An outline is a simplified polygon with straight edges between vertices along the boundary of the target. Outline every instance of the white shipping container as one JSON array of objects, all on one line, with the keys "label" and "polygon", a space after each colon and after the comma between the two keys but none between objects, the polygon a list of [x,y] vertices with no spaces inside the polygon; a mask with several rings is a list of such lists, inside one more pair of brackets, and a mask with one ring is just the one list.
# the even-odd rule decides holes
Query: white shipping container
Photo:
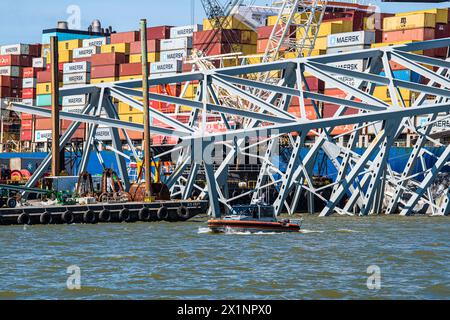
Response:
[{"label": "white shipping container", "polygon": [[357,45],[355,46],[348,46],[344,47],[328,48],[327,50],[327,54],[334,54],[348,52],[358,51],[368,49],[370,49],[370,46],[361,45]]},{"label": "white shipping container", "polygon": [[76,73],[72,74],[64,74],[63,77],[63,84],[66,85],[86,84],[88,84],[90,81],[90,74],[88,73]]},{"label": "white shipping container", "polygon": [[[450,118],[446,116],[448,115],[443,114],[439,115],[433,124],[431,132],[431,134],[441,133],[450,131]],[[417,116],[416,119],[416,125],[418,126],[422,126],[428,123],[428,116]]]},{"label": "white shipping container", "polygon": [[[329,65],[335,67],[344,69],[352,71],[357,71],[362,72],[364,71],[365,61],[363,60],[350,60],[348,61],[332,63],[329,63]],[[347,76],[343,75],[331,74],[330,75],[339,80],[353,87],[357,85],[357,79],[352,77]],[[328,89],[336,87],[330,84],[331,83],[326,82],[325,84],[325,88]]]},{"label": "white shipping container", "polygon": [[38,130],[36,131],[35,132],[35,141],[33,142],[48,142],[48,140],[52,138],[52,131],[50,130]]},{"label": "white shipping container", "polygon": [[177,60],[183,60],[191,55],[191,50],[187,49],[183,49],[179,50],[167,51],[162,51],[160,54],[160,60],[161,62],[165,62]]},{"label": "white shipping container", "polygon": [[87,96],[83,94],[81,95],[64,96],[62,99],[62,106],[68,106],[66,107],[73,106],[82,106],[86,105],[87,100]]},{"label": "white shipping container", "polygon": [[176,61],[164,62],[160,62],[152,63],[150,66],[150,73],[152,74],[173,73],[177,73],[182,71],[182,63],[181,59]]},{"label": "white shipping container", "polygon": [[30,51],[29,50],[29,45],[25,44],[15,44],[13,45],[9,45],[1,46],[0,50],[0,54],[3,55],[29,55]]},{"label": "white shipping container", "polygon": [[40,58],[33,58],[32,61],[32,67],[35,68],[46,68],[46,58],[42,57]]},{"label": "white shipping container", "polygon": [[29,106],[34,106],[35,104],[35,100],[33,99],[22,99],[22,104]]},{"label": "white shipping container", "polygon": [[89,46],[91,47],[86,47],[74,49],[73,52],[73,59],[87,58],[92,56],[92,55],[100,53],[101,49],[100,47],[96,46]]},{"label": "white shipping container", "polygon": [[81,114],[83,110],[84,106],[63,106],[62,109],[63,112],[65,112],[77,114]]},{"label": "white shipping container", "polygon": [[37,82],[35,78],[23,78],[22,83],[22,87],[25,88],[36,88],[36,84]]},{"label": "white shipping container", "polygon": [[171,28],[170,37],[172,39],[186,37],[192,37],[194,34],[194,32],[203,31],[203,26],[201,25],[195,24],[197,25],[193,25],[176,27]]},{"label": "white shipping container", "polygon": [[179,74],[180,73],[174,72],[170,72],[166,73],[155,73],[151,74],[150,78],[153,79],[163,77],[171,76]]},{"label": "white shipping container", "polygon": [[95,46],[100,47],[98,46],[106,45],[110,43],[109,38],[105,37],[98,37],[100,38],[85,39],[83,40],[82,45],[84,47],[88,47]]},{"label": "white shipping container", "polygon": [[0,76],[21,77],[20,76],[20,68],[15,66],[3,66],[5,67],[0,67]]},{"label": "white shipping container", "polygon": [[98,127],[96,131],[95,138],[97,140],[104,141],[108,141],[112,140],[110,129],[106,127]]},{"label": "white shipping container", "polygon": [[358,32],[353,32],[334,34],[328,36],[328,48],[332,48],[350,46],[365,45],[369,45],[375,43],[376,39],[374,31],[356,31]]},{"label": "white shipping container", "polygon": [[160,45],[160,50],[163,51],[169,51],[183,49],[192,49],[193,45],[193,38],[191,37],[185,37],[183,38],[171,39],[167,39],[161,40]]},{"label": "white shipping container", "polygon": [[90,73],[91,67],[91,66],[90,62],[84,61],[83,62],[67,63],[66,62],[63,66],[63,72],[64,74],[81,73]]}]

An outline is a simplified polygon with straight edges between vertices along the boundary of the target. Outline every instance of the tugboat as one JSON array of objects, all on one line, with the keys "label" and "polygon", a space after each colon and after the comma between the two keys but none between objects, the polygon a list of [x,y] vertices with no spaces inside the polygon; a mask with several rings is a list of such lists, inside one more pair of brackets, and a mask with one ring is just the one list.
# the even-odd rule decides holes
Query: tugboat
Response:
[{"label": "tugboat", "polygon": [[240,206],[232,207],[232,215],[226,216],[222,219],[212,220],[208,220],[208,226],[212,233],[240,232],[249,233],[277,233],[300,232],[301,226],[301,221],[292,221],[287,219],[279,221],[275,215],[274,208],[271,206],[256,204],[258,205]]}]

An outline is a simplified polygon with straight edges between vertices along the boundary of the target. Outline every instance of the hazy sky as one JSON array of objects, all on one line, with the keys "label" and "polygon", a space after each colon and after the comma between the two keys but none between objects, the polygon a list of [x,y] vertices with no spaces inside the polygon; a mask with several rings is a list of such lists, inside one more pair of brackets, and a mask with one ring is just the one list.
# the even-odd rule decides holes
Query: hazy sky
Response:
[{"label": "hazy sky", "polygon": [[[191,0],[109,0],[2,0],[2,17],[0,21],[0,44],[26,43],[39,42],[42,30],[55,27],[58,20],[66,20],[69,16],[66,12],[69,5],[78,5],[81,10],[81,24],[84,30],[93,19],[100,19],[104,27],[111,25],[117,31],[138,30],[139,18],[147,18],[150,25],[183,25],[190,24],[192,20],[191,7]],[[404,11],[430,7],[450,7],[450,1],[442,4],[381,4],[382,9],[389,12]],[[200,0],[195,0],[195,20],[200,22],[204,14]],[[270,0],[262,1],[256,0],[256,3],[263,4],[270,3]],[[363,1],[374,4],[380,1]],[[222,4],[227,1],[222,0]]]}]

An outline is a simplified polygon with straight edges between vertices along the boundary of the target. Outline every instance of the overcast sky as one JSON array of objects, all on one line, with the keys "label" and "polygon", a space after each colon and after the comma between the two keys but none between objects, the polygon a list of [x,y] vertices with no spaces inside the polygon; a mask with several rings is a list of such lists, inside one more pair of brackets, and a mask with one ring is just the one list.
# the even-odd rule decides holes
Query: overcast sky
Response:
[{"label": "overcast sky", "polygon": [[[100,19],[104,27],[111,26],[117,31],[125,31],[138,29],[140,18],[147,18],[150,25],[184,25],[191,24],[192,19],[191,0],[98,0],[1,0],[2,17],[0,21],[0,44],[27,43],[40,42],[41,30],[55,27],[58,20],[67,20],[70,15],[65,12],[70,5],[78,5],[81,10],[81,28],[86,29],[93,19]],[[412,10],[430,7],[450,7],[450,1],[442,4],[382,4],[383,11],[395,12]],[[195,0],[195,22],[200,22],[204,15],[200,0]],[[255,0],[260,4],[270,3],[270,0]],[[379,1],[364,1],[374,3],[379,3]]]}]

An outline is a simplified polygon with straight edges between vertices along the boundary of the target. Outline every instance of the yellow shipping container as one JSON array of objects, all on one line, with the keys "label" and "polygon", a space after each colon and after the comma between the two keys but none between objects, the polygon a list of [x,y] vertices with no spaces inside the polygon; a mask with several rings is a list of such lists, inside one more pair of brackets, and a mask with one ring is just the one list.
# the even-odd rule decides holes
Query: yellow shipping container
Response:
[{"label": "yellow shipping container", "polygon": [[187,106],[180,106],[180,110],[179,108],[180,113],[187,113],[192,111],[192,108]]},{"label": "yellow shipping container", "polygon": [[[334,34],[348,32],[352,32],[353,30],[353,25],[352,21],[334,21],[332,22],[325,22],[321,25],[317,36],[320,37],[325,37],[331,34]],[[304,29],[300,28],[299,28],[296,33],[296,38],[298,39],[302,39],[304,35]],[[313,37],[316,32],[312,27],[310,31],[309,29],[309,37]]]},{"label": "yellow shipping container", "polygon": [[118,105],[118,110],[119,116],[122,115],[143,115],[143,112],[137,109],[132,107],[125,103],[121,102],[119,102]]},{"label": "yellow shipping container", "polygon": [[73,39],[75,40],[59,41],[58,43],[58,47],[59,51],[67,50],[71,50],[76,49],[82,47],[82,40],[80,39]]},{"label": "yellow shipping container", "polygon": [[123,121],[140,124],[143,124],[144,120],[143,114],[134,114],[130,113],[128,114],[119,114],[119,119]]},{"label": "yellow shipping container", "polygon": [[[229,16],[227,17],[221,17],[220,19],[220,23],[223,29],[230,29],[245,30],[249,30],[253,31],[254,30],[247,25],[236,18],[234,17]],[[203,30],[213,30],[214,28],[215,21],[211,21],[207,19],[203,19]]]},{"label": "yellow shipping container", "polygon": [[131,76],[123,76],[119,77],[119,81],[136,80],[141,80],[142,78],[142,76],[140,75],[133,75]]},{"label": "yellow shipping container", "polygon": [[[309,17],[310,17],[310,13],[296,13],[293,18],[293,24],[302,24],[308,21]],[[273,26],[277,23],[278,16],[269,16],[267,20],[267,26]],[[315,17],[317,19],[319,19],[321,14],[320,12],[316,12]],[[288,21],[286,20],[290,17],[287,15],[283,15],[282,19],[284,19],[284,21]]]},{"label": "yellow shipping container", "polygon": [[243,44],[242,46],[242,50],[241,50],[244,55],[249,55],[256,54],[257,50],[257,46],[252,44],[251,45],[247,44]]},{"label": "yellow shipping container", "polygon": [[36,86],[36,94],[39,95],[50,94],[52,91],[52,87],[50,82],[48,83],[38,83]]},{"label": "yellow shipping container", "polygon": [[[38,83],[36,86],[36,94],[39,95],[51,94],[52,92],[52,87],[50,82],[46,83]],[[63,85],[62,81],[61,83],[60,81],[59,87],[62,87]]]},{"label": "yellow shipping container", "polygon": [[103,78],[91,79],[91,84],[108,83],[118,81],[118,78],[114,77],[111,77],[107,78]]},{"label": "yellow shipping container", "polygon": [[404,12],[396,14],[396,16],[405,16],[421,14],[426,13],[431,14],[435,14],[436,16],[436,23],[443,24],[447,24],[449,19],[449,9],[447,8],[443,8],[441,9],[437,8],[435,9],[431,9],[416,11],[408,12]]},{"label": "yellow shipping container", "polygon": [[[154,52],[152,53],[148,53],[147,56],[148,62],[152,63],[157,62],[159,62],[160,58],[160,53],[158,52]],[[129,56],[129,63],[140,63],[142,62],[142,58],[141,54],[133,54]]]},{"label": "yellow shipping container", "polygon": [[[61,50],[63,51],[59,51],[58,60],[59,58],[59,63],[65,63],[72,62],[72,50]],[[50,58],[49,60],[51,60]],[[48,61],[47,63],[49,63]]]},{"label": "yellow shipping container", "polygon": [[260,64],[262,60],[262,57],[246,57],[245,60],[246,58],[246,63],[250,65],[255,64]]},{"label": "yellow shipping container", "polygon": [[256,45],[257,39],[257,33],[253,31],[245,30],[241,32],[241,36],[240,43],[245,44],[252,44]]},{"label": "yellow shipping container", "polygon": [[[374,97],[386,102],[391,102],[392,100],[391,99],[389,90],[387,86],[377,86],[374,91]],[[407,89],[401,88],[400,87],[400,92],[404,100],[406,100],[410,101],[414,99],[417,95],[418,94],[414,92]]]},{"label": "yellow shipping container", "polygon": [[129,54],[130,50],[130,44],[128,43],[121,43],[117,44],[113,44],[103,45],[101,47],[101,53],[112,53],[116,52],[119,53]]},{"label": "yellow shipping container", "polygon": [[[380,43],[375,43],[371,45],[371,48],[376,48],[390,46],[392,46],[403,45],[417,42],[419,41],[402,41],[400,42]],[[423,54],[423,50],[418,50],[411,53],[419,54]]]},{"label": "yellow shipping container", "polygon": [[186,98],[191,99],[195,97],[198,89],[198,85],[196,84],[190,84],[187,88],[186,92],[185,93],[184,98]]},{"label": "yellow shipping container", "polygon": [[326,37],[321,37],[316,39],[316,43],[315,44],[314,50],[327,50],[328,44],[328,37],[324,36]]},{"label": "yellow shipping container", "polygon": [[384,19],[383,23],[383,27],[384,31],[392,31],[405,29],[428,28],[435,28],[436,24],[436,15],[428,13],[420,13],[422,14],[405,15],[390,17]]}]

